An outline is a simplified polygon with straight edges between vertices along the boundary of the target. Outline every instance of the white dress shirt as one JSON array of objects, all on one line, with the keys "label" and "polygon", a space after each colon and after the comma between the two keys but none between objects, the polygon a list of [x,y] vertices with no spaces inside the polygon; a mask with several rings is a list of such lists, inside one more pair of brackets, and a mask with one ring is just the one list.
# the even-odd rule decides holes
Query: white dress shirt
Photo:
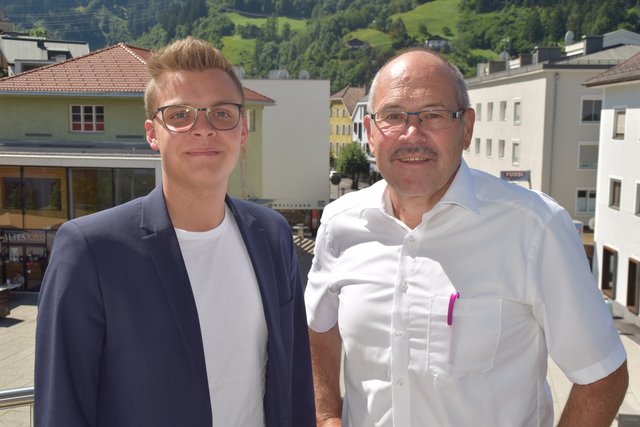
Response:
[{"label": "white dress shirt", "polygon": [[[305,294],[309,326],[320,333],[338,324],[345,351],[345,395],[343,411],[343,427],[506,426],[552,426],[553,406],[546,378],[548,353],[573,383],[590,383],[609,375],[625,361],[626,354],[601,295],[594,282],[581,243],[569,215],[549,197],[468,168],[464,161],[446,194],[413,231],[393,216],[385,181],[380,181],[371,187],[343,196],[325,208],[316,240],[315,255]],[[451,298],[458,291],[459,299]]]}]

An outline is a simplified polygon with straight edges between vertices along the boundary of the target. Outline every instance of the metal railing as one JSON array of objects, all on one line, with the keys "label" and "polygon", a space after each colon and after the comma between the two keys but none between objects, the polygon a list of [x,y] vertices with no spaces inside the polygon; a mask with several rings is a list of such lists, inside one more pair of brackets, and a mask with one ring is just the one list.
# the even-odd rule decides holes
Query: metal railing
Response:
[{"label": "metal railing", "polygon": [[8,409],[25,406],[30,406],[30,425],[33,425],[34,415],[34,387],[26,387],[22,388],[5,390],[0,390],[0,410]]}]

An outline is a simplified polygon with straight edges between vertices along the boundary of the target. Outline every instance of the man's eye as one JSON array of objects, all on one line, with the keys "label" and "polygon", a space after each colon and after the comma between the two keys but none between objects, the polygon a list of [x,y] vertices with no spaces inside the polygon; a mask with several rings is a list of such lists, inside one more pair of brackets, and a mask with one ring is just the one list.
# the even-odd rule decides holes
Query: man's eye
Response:
[{"label": "man's eye", "polygon": [[444,113],[440,112],[424,112],[419,116],[424,120],[434,120],[441,119],[445,117]]},{"label": "man's eye", "polygon": [[171,118],[176,119],[184,119],[188,117],[190,117],[189,116],[188,112],[184,111],[182,112],[178,112],[172,115]]},{"label": "man's eye", "polygon": [[397,122],[404,121],[404,114],[400,112],[396,113],[386,113],[384,116],[384,120],[390,122]]},{"label": "man's eye", "polygon": [[211,117],[218,118],[229,118],[231,115],[228,111],[224,110],[213,110],[211,113]]}]

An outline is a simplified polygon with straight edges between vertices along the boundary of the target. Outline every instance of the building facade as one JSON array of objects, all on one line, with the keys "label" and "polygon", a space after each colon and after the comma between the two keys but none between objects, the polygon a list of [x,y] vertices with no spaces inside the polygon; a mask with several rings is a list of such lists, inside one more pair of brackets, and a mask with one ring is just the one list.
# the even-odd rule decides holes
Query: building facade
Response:
[{"label": "building facade", "polygon": [[599,88],[603,91],[599,147],[594,242],[594,256],[593,273],[603,293],[613,300],[624,317],[640,325],[640,129],[640,53],[613,68],[586,81],[585,85],[590,88]]},{"label": "building facade", "polygon": [[0,31],[0,63],[6,70],[0,69],[0,77],[10,76],[54,63],[89,54],[89,46],[87,42],[78,41],[58,40],[36,37],[31,37],[26,35],[14,33],[8,33],[4,34]]},{"label": "building facade", "polygon": [[[319,213],[329,201],[329,159],[326,148],[329,133],[326,124],[330,117],[326,107],[329,100],[330,88],[328,80],[297,79],[244,79],[243,84],[276,101],[274,105],[264,109],[261,125],[262,162],[260,195],[266,199],[271,207],[281,212],[294,225],[300,223],[305,225],[310,232],[314,232],[318,225]],[[250,200],[254,194],[248,194]]]},{"label": "building facade", "polygon": [[342,146],[353,143],[352,116],[357,103],[365,96],[365,87],[354,87],[346,86],[345,88],[331,95],[329,102],[330,115],[329,120],[329,135],[330,151],[336,159],[339,156]]},{"label": "building facade", "polygon": [[[21,282],[23,290],[38,290],[57,228],[65,221],[117,205],[146,194],[161,182],[162,166],[158,153],[149,149],[145,136],[143,94],[149,78],[145,61],[149,51],[119,44],[86,55],[5,78],[0,80],[0,185],[0,241],[1,281]],[[261,129],[263,107],[274,104],[273,100],[245,87],[247,113],[254,122],[239,164],[232,173],[229,192],[238,197],[251,194],[261,199],[261,175],[251,172],[262,170],[261,135],[254,130]]]},{"label": "building facade", "polygon": [[598,161],[598,145],[602,91],[598,88],[586,87],[581,83],[640,52],[640,45],[626,45],[603,47],[611,39],[617,39],[617,33],[583,40],[581,51],[568,56],[558,48],[540,48],[534,54],[517,59],[479,65],[478,76],[467,80],[472,107],[476,110],[475,132],[470,147],[463,155],[470,166],[549,194],[565,208],[575,220],[588,224],[595,215],[596,184]]}]

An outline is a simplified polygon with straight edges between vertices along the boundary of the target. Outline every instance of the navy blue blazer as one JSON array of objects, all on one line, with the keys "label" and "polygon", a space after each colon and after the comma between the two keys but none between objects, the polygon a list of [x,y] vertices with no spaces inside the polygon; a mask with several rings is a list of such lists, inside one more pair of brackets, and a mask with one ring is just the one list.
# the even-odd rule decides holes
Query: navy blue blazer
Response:
[{"label": "navy blue blazer", "polygon": [[[162,188],[158,187],[146,196],[108,210],[66,222],[58,231],[40,292],[36,336],[35,375],[35,426],[101,426],[109,427],[142,426],[212,426],[212,417],[203,346],[196,305],[175,232],[164,201]],[[306,320],[299,268],[289,226],[279,213],[251,203],[227,197],[226,201],[236,220],[257,276],[268,332],[266,382],[264,408],[267,427],[315,427],[315,412]]]}]

